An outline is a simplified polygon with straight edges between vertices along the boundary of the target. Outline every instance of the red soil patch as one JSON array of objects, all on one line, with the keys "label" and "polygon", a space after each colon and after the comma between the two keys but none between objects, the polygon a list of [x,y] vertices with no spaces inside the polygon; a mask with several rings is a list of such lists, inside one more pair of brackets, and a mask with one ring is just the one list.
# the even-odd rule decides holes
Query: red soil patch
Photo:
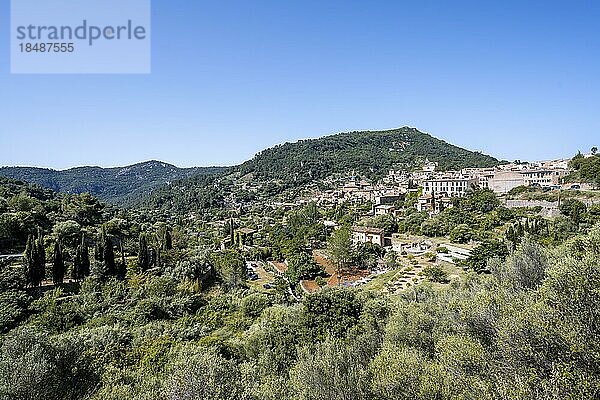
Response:
[{"label": "red soil patch", "polygon": [[315,261],[325,269],[325,271],[329,277],[327,280],[327,286],[338,286],[339,284],[350,283],[360,280],[360,279],[369,275],[368,271],[359,269],[354,267],[342,270],[340,275],[341,275],[339,280],[336,269],[332,262],[321,254],[315,251],[313,254]]}]

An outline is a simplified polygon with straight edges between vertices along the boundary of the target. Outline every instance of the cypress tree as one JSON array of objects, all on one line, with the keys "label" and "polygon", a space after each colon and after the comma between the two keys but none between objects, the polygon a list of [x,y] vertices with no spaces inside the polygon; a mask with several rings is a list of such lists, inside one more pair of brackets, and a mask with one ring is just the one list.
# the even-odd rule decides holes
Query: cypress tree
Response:
[{"label": "cypress tree", "polygon": [[36,242],[35,248],[36,248],[34,256],[35,260],[34,262],[35,266],[35,277],[34,281],[36,286],[40,286],[45,278],[46,269],[46,258],[43,233],[42,235],[41,229],[39,232],[39,236]]},{"label": "cypress tree", "polygon": [[139,237],[138,260],[138,265],[141,271],[144,272],[149,269],[149,264],[150,264],[148,248],[147,241],[145,234],[141,233]]},{"label": "cypress tree", "polygon": [[83,279],[82,264],[82,248],[81,244],[76,247],[75,254],[73,262],[72,277],[75,281],[79,281]]},{"label": "cypress tree", "polygon": [[30,266],[31,276],[31,286],[35,287],[39,286],[40,282],[39,278],[40,274],[39,259],[40,261],[39,252],[39,248],[37,238],[32,242],[31,257],[31,262]]},{"label": "cypress tree", "polygon": [[56,285],[62,284],[64,282],[65,268],[65,264],[63,255],[60,243],[61,242],[57,240],[55,244],[54,251],[54,257],[52,275],[53,279],[53,283]]},{"label": "cypress tree", "polygon": [[163,241],[164,246],[164,250],[168,251],[172,249],[172,237],[170,232],[168,228],[167,230],[166,228]]},{"label": "cypress tree", "polygon": [[96,262],[100,263],[104,262],[104,257],[105,251],[104,246],[106,237],[105,232],[103,227],[99,240],[96,243],[95,249],[94,258]]},{"label": "cypress tree", "polygon": [[81,250],[80,254],[81,262],[81,269],[82,279],[90,274],[91,266],[89,255],[89,249],[87,243],[85,239],[85,236],[82,236]]},{"label": "cypress tree", "polygon": [[34,254],[35,240],[33,235],[29,235],[24,253],[24,264],[26,271],[27,284],[34,287],[35,267]]},{"label": "cypress tree", "polygon": [[516,233],[518,237],[522,237],[524,233],[523,226],[520,221],[517,224],[516,229]]},{"label": "cypress tree", "polygon": [[155,256],[154,263],[153,263],[155,267],[160,267],[161,265],[161,250],[159,246],[157,246],[155,251],[154,252]]},{"label": "cypress tree", "polygon": [[103,243],[104,256],[103,256],[105,267],[105,273],[109,276],[116,276],[115,258],[112,240],[108,236],[104,235],[104,245]]},{"label": "cypress tree", "polygon": [[154,248],[150,247],[149,247],[147,251],[148,255],[148,267],[150,268],[156,266],[156,261],[157,257],[156,256],[156,252]]},{"label": "cypress tree", "polygon": [[126,276],[127,271],[126,264],[125,255],[122,241],[120,241],[119,246],[120,251],[121,259],[117,266],[117,269],[116,274],[118,279],[120,280],[124,280]]}]

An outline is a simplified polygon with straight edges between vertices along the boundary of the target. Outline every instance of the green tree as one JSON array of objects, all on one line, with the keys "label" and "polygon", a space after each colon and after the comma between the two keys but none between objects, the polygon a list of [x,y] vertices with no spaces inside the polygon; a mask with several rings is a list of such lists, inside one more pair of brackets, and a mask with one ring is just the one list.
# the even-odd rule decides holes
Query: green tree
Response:
[{"label": "green tree", "polygon": [[106,274],[110,277],[117,275],[115,259],[114,248],[112,240],[108,235],[104,235],[104,242],[103,247],[104,253],[103,258],[105,266],[105,270]]},{"label": "green tree", "polygon": [[73,267],[73,278],[78,281],[80,281],[90,274],[90,266],[89,249],[84,235],[82,235],[81,242],[76,249],[74,262]]},{"label": "green tree", "polygon": [[301,349],[298,362],[289,374],[295,393],[294,398],[305,400],[318,400],[322,399],[339,400],[354,399],[358,400],[372,398],[369,385],[370,379],[368,366],[369,358],[358,344],[353,344],[337,339],[327,339],[326,341],[315,346],[308,346]]},{"label": "green tree", "polygon": [[328,241],[327,251],[333,262],[336,268],[339,279],[342,270],[350,266],[352,261],[352,243],[350,230],[346,227],[341,227],[333,232]]},{"label": "green tree", "polygon": [[183,348],[169,368],[168,376],[164,390],[165,398],[176,399],[230,400],[243,399],[244,383],[239,369],[235,360],[229,360],[222,357],[214,350],[188,346]]},{"label": "green tree", "polygon": [[508,248],[504,242],[496,240],[486,240],[472,250],[470,256],[465,260],[465,264],[477,272],[483,272],[487,271],[487,264],[490,259],[497,258],[503,261],[508,254]]},{"label": "green tree", "polygon": [[164,233],[163,240],[163,249],[166,251],[172,250],[173,246],[172,241],[172,236],[170,230],[167,228]]},{"label": "green tree", "polygon": [[448,276],[445,270],[441,266],[437,265],[432,265],[424,268],[422,272],[423,276],[424,276],[428,279],[433,282],[442,283],[448,283]]},{"label": "green tree", "polygon": [[26,273],[26,269],[21,266],[11,266],[10,263],[0,261],[0,333],[4,334],[13,328],[26,317],[29,304],[31,299],[25,290],[27,284]]},{"label": "green tree", "polygon": [[219,276],[223,281],[226,287],[230,289],[235,289],[240,287],[244,282],[246,278],[246,267],[244,258],[235,250],[225,250],[227,251],[220,252],[213,255],[213,263]]},{"label": "green tree", "polygon": [[145,234],[141,233],[139,237],[138,256],[138,265],[141,271],[143,272],[147,271],[150,267],[150,259],[147,239]]},{"label": "green tree", "polygon": [[54,256],[52,274],[53,282],[55,285],[59,285],[63,283],[65,274],[65,261],[63,255],[62,248],[58,239],[55,244],[54,251]]},{"label": "green tree", "polygon": [[587,210],[586,205],[582,202],[578,200],[574,199],[565,199],[561,204],[559,208],[562,213],[567,216],[577,225],[584,221]]},{"label": "green tree", "polygon": [[341,288],[336,288],[332,289],[325,289],[319,292],[308,295],[304,297],[302,303],[303,307],[302,318],[303,324],[306,328],[308,337],[314,339],[323,339],[329,335],[337,337],[344,337],[348,331],[358,322],[362,309],[362,303],[354,291]]},{"label": "green tree", "polygon": [[292,285],[297,284],[300,280],[313,278],[323,273],[323,269],[317,264],[312,256],[305,252],[302,252],[291,255],[287,259],[288,268],[285,273]]},{"label": "green tree", "polygon": [[27,281],[29,285],[35,287],[40,286],[45,278],[45,267],[46,259],[44,242],[44,238],[42,233],[39,230],[37,238],[32,235],[29,236],[24,254],[24,262],[27,273]]},{"label": "green tree", "polygon": [[407,399],[416,399],[420,398],[420,381],[423,373],[428,364],[428,360],[416,350],[411,348],[407,348],[391,345],[386,345],[381,351],[372,361],[370,365],[370,369],[372,376],[372,391],[378,399],[386,400]]},{"label": "green tree", "polygon": [[460,224],[451,230],[449,237],[452,242],[459,243],[467,243],[472,238],[473,234],[471,229],[468,225],[464,224]]}]

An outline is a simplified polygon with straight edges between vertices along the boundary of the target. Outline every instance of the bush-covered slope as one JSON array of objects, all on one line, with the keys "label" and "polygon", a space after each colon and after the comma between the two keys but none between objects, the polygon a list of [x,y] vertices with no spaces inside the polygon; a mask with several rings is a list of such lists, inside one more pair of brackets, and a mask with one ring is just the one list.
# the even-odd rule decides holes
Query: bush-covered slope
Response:
[{"label": "bush-covered slope", "polygon": [[497,165],[499,161],[492,157],[460,148],[412,128],[405,127],[398,129],[383,131],[373,131],[342,133],[317,139],[313,139],[279,145],[261,152],[252,159],[239,167],[242,173],[253,173],[259,179],[277,179],[304,184],[314,179],[324,178],[332,174],[353,171],[375,177],[384,175],[393,167],[401,167],[409,169],[422,165],[425,159],[438,163],[440,169],[458,169],[466,167],[487,167]]},{"label": "bush-covered slope", "polygon": [[173,181],[196,175],[201,175],[219,172],[222,168],[179,168],[166,163],[155,161],[151,161],[124,167],[107,168],[95,167],[80,167],[60,171],[49,169],[26,167],[8,167],[0,168],[0,176],[7,177],[37,184],[55,191],[73,194],[83,193],[87,192],[103,200],[114,204],[127,205],[133,204],[139,199],[155,189]]},{"label": "bush-covered slope", "polygon": [[[355,173],[377,179],[385,175],[391,168],[409,170],[422,166],[426,159],[437,163],[440,169],[459,169],[465,167],[486,167],[498,164],[498,160],[489,156],[457,147],[412,128],[407,127],[393,130],[342,133],[317,139],[313,139],[279,145],[260,152],[252,159],[238,166],[229,168],[220,176],[199,176],[181,180],[170,185],[159,188],[139,203],[145,207],[166,209],[179,212],[192,210],[197,211],[222,205],[227,197],[243,202],[249,198],[260,196],[271,196],[289,189],[294,189],[337,173]],[[250,192],[244,190],[245,184],[250,182],[260,191]],[[243,177],[241,185],[235,185],[237,176]]]}]

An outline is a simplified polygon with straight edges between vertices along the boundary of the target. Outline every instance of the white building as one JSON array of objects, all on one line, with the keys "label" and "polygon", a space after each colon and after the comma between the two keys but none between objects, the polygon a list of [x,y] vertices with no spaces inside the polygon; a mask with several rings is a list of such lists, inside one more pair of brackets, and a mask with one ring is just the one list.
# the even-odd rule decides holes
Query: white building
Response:
[{"label": "white building", "polygon": [[440,178],[428,179],[423,182],[423,195],[425,196],[434,194],[436,195],[443,195],[449,197],[462,197],[470,190],[474,189],[478,183],[478,179],[470,177],[442,177]]},{"label": "white building", "polygon": [[380,228],[354,226],[352,229],[352,239],[353,243],[373,243],[382,246],[384,245],[384,230]]},{"label": "white building", "polygon": [[395,207],[392,205],[381,204],[383,205],[378,205],[374,207],[374,215],[376,216],[385,215],[390,214],[388,215],[393,215],[395,211]]}]

